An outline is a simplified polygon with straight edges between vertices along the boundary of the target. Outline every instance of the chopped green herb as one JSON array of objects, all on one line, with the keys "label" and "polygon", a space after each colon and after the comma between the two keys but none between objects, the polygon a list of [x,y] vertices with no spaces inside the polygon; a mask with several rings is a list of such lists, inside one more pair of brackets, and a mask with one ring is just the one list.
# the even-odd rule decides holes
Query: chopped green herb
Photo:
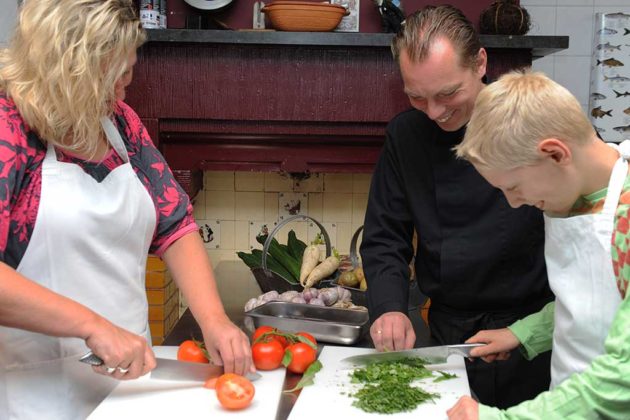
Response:
[{"label": "chopped green herb", "polygon": [[440,371],[436,371],[440,374],[440,376],[436,377],[433,382],[439,382],[455,378],[458,376],[455,374],[451,374],[447,372]]},{"label": "chopped green herb", "polygon": [[410,386],[413,381],[432,376],[432,372],[425,367],[425,361],[418,358],[409,358],[404,360],[372,363],[363,368],[354,370],[351,374],[351,382],[364,385],[352,396],[356,399],[352,404],[366,412],[371,412],[387,414],[412,411],[420,404],[437,398],[440,394],[432,394],[418,387]]}]

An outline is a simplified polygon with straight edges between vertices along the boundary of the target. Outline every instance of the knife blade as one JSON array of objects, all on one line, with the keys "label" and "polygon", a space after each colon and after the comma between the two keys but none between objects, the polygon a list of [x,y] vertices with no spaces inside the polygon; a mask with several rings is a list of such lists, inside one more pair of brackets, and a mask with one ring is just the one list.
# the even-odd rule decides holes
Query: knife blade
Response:
[{"label": "knife blade", "polygon": [[[211,378],[221,376],[224,372],[224,367],[211,364],[181,361],[172,359],[156,358],[157,366],[151,372],[151,378],[159,380],[185,381],[204,382]],[[102,365],[103,361],[91,351],[79,359],[79,361],[85,363],[96,366]],[[251,381],[254,381],[262,377],[259,373],[253,372],[249,372],[243,375]]]},{"label": "knife blade", "polygon": [[468,344],[449,345],[430,347],[418,348],[408,350],[374,353],[352,356],[341,360],[342,364],[347,366],[352,365],[364,365],[375,362],[396,361],[408,358],[422,358],[429,364],[437,364],[446,363],[448,356],[453,354],[465,357],[470,357],[470,349],[486,345],[486,343],[472,343]]}]

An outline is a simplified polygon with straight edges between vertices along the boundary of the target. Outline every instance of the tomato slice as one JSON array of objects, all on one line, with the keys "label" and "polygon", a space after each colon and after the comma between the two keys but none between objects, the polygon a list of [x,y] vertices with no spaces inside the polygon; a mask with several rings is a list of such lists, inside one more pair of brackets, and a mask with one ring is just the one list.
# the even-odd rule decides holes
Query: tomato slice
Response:
[{"label": "tomato slice", "polygon": [[216,382],[216,392],[218,400],[223,407],[230,410],[237,410],[245,408],[250,405],[255,393],[254,385],[245,377],[232,373],[228,373],[220,376]]}]

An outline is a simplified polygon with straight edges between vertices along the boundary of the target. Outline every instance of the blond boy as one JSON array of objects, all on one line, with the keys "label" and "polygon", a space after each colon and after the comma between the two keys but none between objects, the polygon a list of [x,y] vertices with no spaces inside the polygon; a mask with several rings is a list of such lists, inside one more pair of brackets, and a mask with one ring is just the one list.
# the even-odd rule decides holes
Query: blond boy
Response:
[{"label": "blond boy", "polygon": [[551,390],[505,411],[481,405],[466,396],[448,411],[449,419],[508,418],[627,418],[630,408],[630,303],[626,293],[630,276],[629,235],[630,182],[627,159],[630,155],[630,141],[614,147],[599,140],[577,101],[568,91],[541,73],[510,73],[483,89],[478,95],[464,141],[456,147],[457,155],[470,161],[485,179],[503,191],[511,206],[534,205],[545,212],[545,258],[551,287],[557,297],[555,302],[504,329],[479,331],[469,342],[485,342],[489,345],[476,349],[473,354],[489,362],[508,358],[512,350],[518,347],[529,359],[552,349]]}]

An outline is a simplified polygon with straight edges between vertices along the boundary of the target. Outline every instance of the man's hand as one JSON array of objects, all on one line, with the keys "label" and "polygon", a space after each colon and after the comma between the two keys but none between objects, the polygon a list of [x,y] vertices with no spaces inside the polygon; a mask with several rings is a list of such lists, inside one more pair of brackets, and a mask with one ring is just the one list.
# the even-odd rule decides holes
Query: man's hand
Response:
[{"label": "man's hand", "polygon": [[447,410],[448,420],[478,420],[479,416],[479,404],[475,400],[468,396],[463,396],[451,409]]},{"label": "man's hand", "polygon": [[416,338],[410,319],[406,315],[401,312],[388,312],[379,317],[372,325],[370,329],[370,334],[375,346],[378,351],[384,351],[403,350],[412,348],[415,342]]},{"label": "man's hand", "polygon": [[470,352],[472,357],[479,357],[486,362],[490,363],[496,360],[506,360],[510,357],[511,351],[519,346],[520,342],[512,332],[507,328],[492,330],[483,330],[468,339],[465,343],[488,343],[485,346],[474,348]]}]

